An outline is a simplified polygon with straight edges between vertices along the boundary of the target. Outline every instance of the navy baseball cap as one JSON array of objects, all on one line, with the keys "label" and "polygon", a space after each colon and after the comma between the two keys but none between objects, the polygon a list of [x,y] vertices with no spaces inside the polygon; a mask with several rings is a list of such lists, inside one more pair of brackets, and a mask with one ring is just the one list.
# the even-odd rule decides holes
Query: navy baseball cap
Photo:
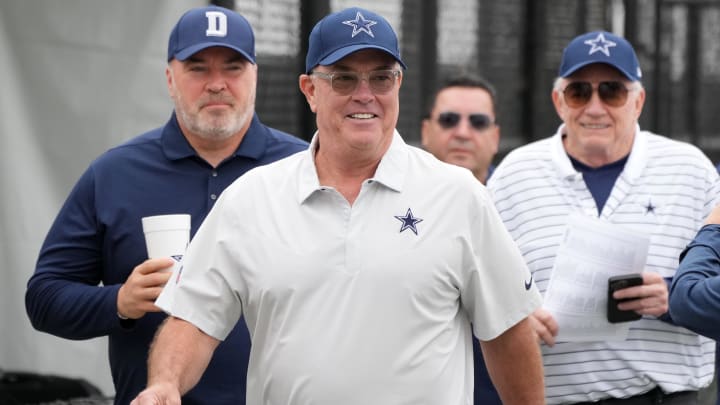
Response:
[{"label": "navy baseball cap", "polygon": [[564,50],[559,70],[560,77],[567,77],[585,66],[596,63],[603,63],[614,67],[631,81],[639,81],[642,75],[637,56],[631,44],[624,38],[605,31],[596,31],[583,34],[572,40]]},{"label": "navy baseball cap", "polygon": [[354,7],[330,14],[319,21],[312,30],[309,39],[309,47],[306,59],[306,73],[310,73],[313,68],[319,65],[331,65],[350,54],[365,49],[378,49],[391,55],[406,69],[405,65],[401,60],[397,37],[391,26],[382,16],[365,9]]},{"label": "navy baseball cap", "polygon": [[171,33],[168,44],[168,62],[174,58],[180,61],[185,60],[194,54],[209,47],[220,46],[235,50],[250,62],[255,64],[255,47],[253,31],[248,21],[241,15],[231,10],[216,6],[203,7],[191,9],[181,16]]}]

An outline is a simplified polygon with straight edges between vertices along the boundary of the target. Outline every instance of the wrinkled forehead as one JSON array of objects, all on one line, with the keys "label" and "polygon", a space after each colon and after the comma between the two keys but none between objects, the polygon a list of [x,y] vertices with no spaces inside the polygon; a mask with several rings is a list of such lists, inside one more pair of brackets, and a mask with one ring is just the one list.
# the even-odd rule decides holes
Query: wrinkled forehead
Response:
[{"label": "wrinkled forehead", "polygon": [[399,64],[393,56],[381,50],[375,49],[362,49],[346,56],[334,63],[326,66],[331,68],[345,70],[365,70],[388,69],[396,68]]},{"label": "wrinkled forehead", "polygon": [[187,58],[181,61],[182,63],[199,62],[204,62],[217,57],[225,62],[246,62],[252,64],[252,61],[248,60],[246,56],[231,48],[223,46],[212,46],[203,49],[191,55]]},{"label": "wrinkled forehead", "polygon": [[565,82],[580,81],[588,81],[592,82],[603,81],[618,81],[626,83],[632,82],[618,69],[611,65],[603,63],[592,63],[574,72],[570,75],[564,78]]}]

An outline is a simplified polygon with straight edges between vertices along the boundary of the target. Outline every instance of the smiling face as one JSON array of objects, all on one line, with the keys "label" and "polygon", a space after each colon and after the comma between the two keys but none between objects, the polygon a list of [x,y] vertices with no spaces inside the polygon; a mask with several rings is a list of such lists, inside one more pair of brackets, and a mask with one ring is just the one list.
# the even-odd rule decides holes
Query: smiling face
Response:
[{"label": "smiling face", "polygon": [[173,58],[168,67],[166,73],[169,92],[174,102],[179,124],[188,139],[198,138],[204,140],[223,140],[238,134],[243,134],[249,125],[254,112],[257,71],[256,66],[245,59],[237,52],[225,47],[211,47],[197,53],[182,62]]},{"label": "smiling face", "polygon": [[[367,159],[379,161],[390,145],[399,116],[399,91],[402,78],[402,73],[395,79],[396,83],[387,93],[377,94],[372,91],[366,76],[350,94],[340,94],[332,88],[330,79],[325,76],[311,75],[300,76],[300,87],[311,109],[316,115],[320,153],[343,159]],[[352,72],[364,74],[379,70],[401,70],[393,57],[382,51],[371,49],[352,53],[331,66],[318,66],[313,70],[327,74],[335,72]]]},{"label": "smiling face", "polygon": [[[565,125],[564,147],[569,155],[591,167],[597,167],[614,162],[628,155],[632,148],[637,122],[644,104],[645,92],[638,82],[631,82],[616,69],[606,64],[596,63],[583,68],[566,78],[560,80],[551,94],[556,111]],[[600,99],[597,89],[599,82],[616,81],[622,82],[629,90],[626,103],[617,107],[609,106]],[[587,104],[577,107],[570,107],[565,99],[563,91],[568,84],[576,81],[590,82],[594,89],[591,99]]]},{"label": "smiling face", "polygon": [[[485,182],[489,165],[498,149],[499,139],[499,128],[495,123],[495,114],[492,97],[485,89],[478,87],[464,87],[456,86],[445,88],[438,93],[429,118],[422,121],[422,146],[440,160],[469,169],[481,182]],[[472,125],[469,116],[475,114],[482,114],[490,118],[490,125],[484,128],[477,128]],[[456,113],[460,116],[459,122],[451,127],[441,125],[440,119],[441,114]]]}]

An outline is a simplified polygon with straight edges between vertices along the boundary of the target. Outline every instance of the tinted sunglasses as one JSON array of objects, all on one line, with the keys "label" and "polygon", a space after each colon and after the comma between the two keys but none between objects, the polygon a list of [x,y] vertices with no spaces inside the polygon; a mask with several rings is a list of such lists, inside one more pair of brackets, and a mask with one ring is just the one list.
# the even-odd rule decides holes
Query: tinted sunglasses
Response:
[{"label": "tinted sunglasses", "polygon": [[[438,115],[437,121],[440,126],[445,129],[453,128],[458,125],[463,116],[456,112],[443,112]],[[486,114],[479,113],[477,114],[471,114],[467,116],[471,126],[476,130],[484,130],[490,127],[495,122]]]},{"label": "tinted sunglasses", "polygon": [[340,95],[348,95],[356,90],[361,80],[367,79],[370,89],[373,94],[383,94],[387,93],[393,89],[400,74],[400,70],[376,70],[365,73],[361,73],[350,71],[340,71],[327,73],[315,71],[311,72],[310,74],[329,81],[332,89]]},{"label": "tinted sunglasses", "polygon": [[[597,91],[602,102],[611,107],[619,107],[625,105],[628,95],[629,90],[622,82],[616,81],[602,81],[597,86]],[[584,106],[591,100],[594,89],[592,83],[581,81],[569,83],[563,91],[564,98],[568,106],[572,108],[576,108]]]}]

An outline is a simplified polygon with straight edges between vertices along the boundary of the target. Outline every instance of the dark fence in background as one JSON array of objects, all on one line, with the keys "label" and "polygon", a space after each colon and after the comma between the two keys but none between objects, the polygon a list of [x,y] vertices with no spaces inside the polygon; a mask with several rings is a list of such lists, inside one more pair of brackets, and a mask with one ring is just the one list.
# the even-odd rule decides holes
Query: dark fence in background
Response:
[{"label": "dark fence in background", "polygon": [[720,161],[720,69],[720,0],[474,0],[370,0],[361,2],[316,0],[231,0],[213,2],[234,8],[247,17],[256,31],[257,53],[260,68],[257,102],[258,113],[266,123],[308,139],[315,130],[314,119],[298,89],[298,76],[303,70],[308,36],[313,25],[328,12],[359,4],[386,17],[400,35],[403,58],[408,66],[401,92],[401,112],[398,128],[408,143],[418,144],[420,122],[427,100],[437,82],[446,73],[462,70],[484,75],[494,83],[499,93],[499,118],[502,129],[501,151],[497,160],[514,147],[551,135],[560,123],[549,97],[563,48],[571,38],[585,31],[604,29],[624,36],[635,46],[643,71],[643,80],[648,96],[640,123],[642,128],[697,145],[715,162]]}]

